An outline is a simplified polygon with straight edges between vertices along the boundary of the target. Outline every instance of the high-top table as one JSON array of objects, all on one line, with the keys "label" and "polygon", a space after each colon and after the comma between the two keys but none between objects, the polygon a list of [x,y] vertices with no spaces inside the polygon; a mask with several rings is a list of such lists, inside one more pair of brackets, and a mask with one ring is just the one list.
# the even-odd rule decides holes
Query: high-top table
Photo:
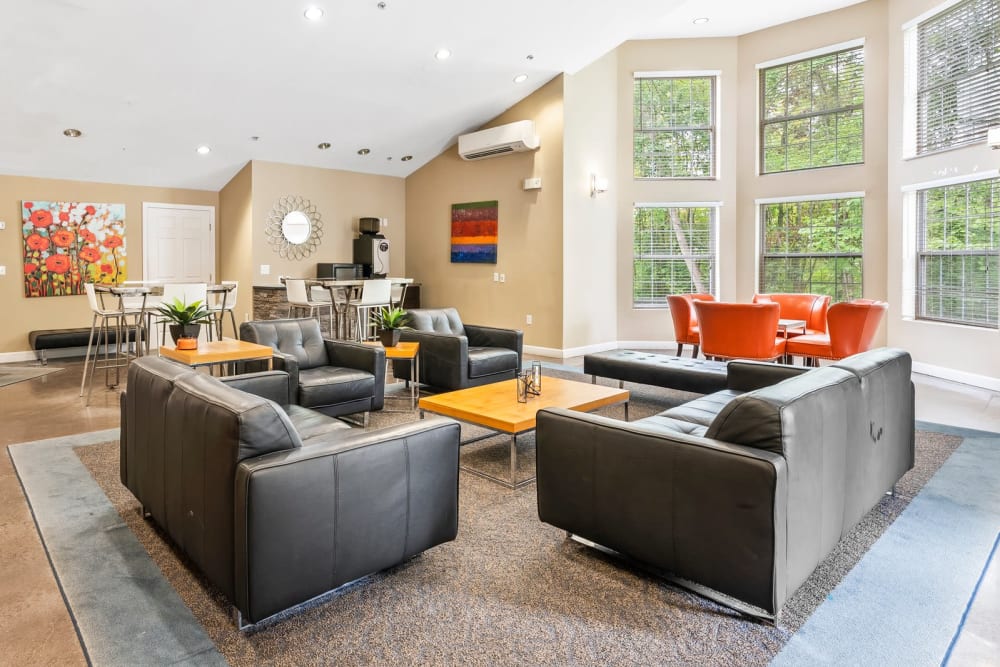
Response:
[{"label": "high-top table", "polygon": [[[530,397],[526,403],[517,402],[515,379],[419,398],[420,418],[427,412],[448,416],[495,431],[509,434],[510,470],[509,481],[466,466],[459,466],[465,471],[498,483],[510,489],[516,489],[534,481],[535,476],[517,481],[517,436],[535,429],[537,411],[543,408],[556,407],[588,412],[606,406],[623,403],[625,420],[628,421],[629,390],[545,376],[542,381],[541,395]],[[467,444],[484,438],[469,439],[461,444]]]}]

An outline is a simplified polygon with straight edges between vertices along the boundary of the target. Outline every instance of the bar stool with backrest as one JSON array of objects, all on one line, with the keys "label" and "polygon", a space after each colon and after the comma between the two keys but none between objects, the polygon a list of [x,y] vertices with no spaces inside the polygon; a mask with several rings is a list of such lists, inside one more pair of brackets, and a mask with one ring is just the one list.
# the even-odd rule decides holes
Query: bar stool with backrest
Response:
[{"label": "bar stool with backrest", "polygon": [[310,292],[307,288],[305,279],[285,279],[286,299],[289,304],[287,317],[291,318],[301,311],[307,311],[307,317],[316,317],[316,311],[328,310],[329,314],[330,331],[334,331],[334,315],[332,301],[316,301],[310,298]]},{"label": "bar stool with backrest", "polygon": [[207,308],[220,341],[223,337],[223,326],[226,314],[228,314],[233,330],[233,337],[238,338],[239,334],[234,312],[238,294],[238,281],[223,281],[219,284],[227,289],[209,292],[210,299]]},{"label": "bar stool with backrest", "polygon": [[677,345],[676,356],[681,356],[684,344],[691,344],[693,348],[692,357],[697,358],[699,351],[700,337],[697,317],[692,304],[696,300],[715,301],[714,295],[705,293],[692,293],[688,294],[674,295],[667,296],[668,305],[673,323],[675,338]]},{"label": "bar stool with backrest", "polygon": [[699,321],[702,354],[708,359],[744,359],[772,361],[785,355],[786,338],[777,335],[779,314],[779,306],[775,303],[760,304],[715,302],[695,300],[693,304]]},{"label": "bar stool with backrest", "polygon": [[[87,393],[86,401],[88,405],[92,390],[94,372],[99,368],[106,372],[106,380],[110,379],[108,373],[114,368],[116,375],[115,387],[119,382],[120,369],[128,364],[130,357],[128,342],[130,335],[128,317],[132,316],[138,320],[141,316],[141,309],[125,310],[122,299],[117,299],[119,307],[109,308],[98,295],[92,283],[85,283],[84,288],[92,314],[92,324],[89,337],[79,395],[83,398],[85,389]],[[110,331],[115,331],[114,346],[114,353],[109,352],[112,345]],[[104,348],[103,360],[98,358],[99,353],[98,348],[103,342]],[[137,320],[134,324],[136,337],[140,335],[140,324]],[[138,349],[139,341],[135,338],[135,343]]]},{"label": "bar stool with backrest", "polygon": [[364,281],[359,299],[350,301],[347,305],[355,311],[356,339],[360,341],[376,339],[377,335],[371,315],[372,310],[385,307],[391,307],[391,281],[387,279],[373,279]]},{"label": "bar stool with backrest", "polygon": [[[188,306],[198,300],[205,305],[207,297],[207,283],[164,283],[161,303],[172,304],[177,299]],[[159,325],[160,333],[159,341],[161,346],[166,340],[168,320],[162,317],[157,317],[154,309],[153,314],[156,320],[153,326]],[[206,327],[208,340],[212,340],[212,332],[213,326]]]},{"label": "bar stool with backrest", "polygon": [[875,336],[888,308],[887,302],[864,299],[858,299],[853,301],[833,304],[827,312],[827,334],[809,334],[789,339],[785,352],[790,356],[801,356],[805,358],[807,365],[817,365],[819,359],[838,360],[871,349]]}]

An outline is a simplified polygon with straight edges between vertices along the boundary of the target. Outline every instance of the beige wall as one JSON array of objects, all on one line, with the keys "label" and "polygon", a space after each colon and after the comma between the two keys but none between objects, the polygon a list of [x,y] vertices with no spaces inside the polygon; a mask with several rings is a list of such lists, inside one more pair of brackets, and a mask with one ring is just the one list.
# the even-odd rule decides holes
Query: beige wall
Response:
[{"label": "beige wall", "polygon": [[[356,235],[358,217],[385,217],[389,223],[384,232],[390,243],[390,275],[406,276],[405,246],[406,235],[405,184],[402,178],[259,161],[252,161],[252,213],[253,235],[252,270],[256,284],[277,284],[279,276],[315,278],[316,264],[322,262],[351,262],[353,255],[352,242]],[[322,217],[323,235],[317,250],[308,257],[300,260],[282,258],[268,242],[264,230],[273,207],[280,198],[289,195],[300,196],[314,204]],[[259,268],[265,264],[270,266],[270,275],[262,275]]]},{"label": "beige wall", "polygon": [[898,305],[913,303],[913,291],[904,290],[901,276],[915,272],[913,265],[904,261],[903,248],[911,249],[916,246],[912,234],[904,234],[904,197],[900,190],[903,186],[932,182],[943,178],[967,176],[988,170],[1000,169],[1000,152],[991,151],[985,143],[912,159],[903,160],[902,111],[904,107],[903,82],[903,33],[901,29],[904,24],[941,4],[941,0],[889,0],[888,8],[889,70],[895,74],[888,81],[890,120],[888,130],[888,271],[890,276],[888,297],[892,305],[889,317],[889,343],[909,350],[916,362],[992,378],[995,386],[1000,375],[1000,357],[997,353],[1000,331],[915,320],[902,314]]},{"label": "beige wall", "polygon": [[[717,283],[722,299],[735,299],[740,292],[737,286],[746,278],[736,269],[739,257],[747,251],[746,247],[735,243],[737,227],[744,222],[744,216],[736,204],[738,175],[743,176],[742,166],[737,170],[737,118],[747,110],[738,94],[737,40],[732,38],[698,40],[648,40],[627,42],[618,49],[617,118],[618,152],[617,186],[620,191],[617,207],[618,233],[617,260],[618,339],[622,341],[656,341],[673,340],[673,330],[666,303],[662,309],[636,309],[632,307],[633,203],[706,202],[722,202],[719,215],[718,262]],[[637,180],[633,178],[633,112],[632,105],[633,73],[639,71],[707,71],[719,71],[718,92],[722,110],[717,118],[718,178],[711,180]]]},{"label": "beige wall", "polygon": [[[524,329],[526,345],[561,348],[563,337],[563,77],[559,76],[489,123],[486,127],[527,119],[533,120],[541,142],[539,150],[470,162],[461,160],[453,146],[406,178],[407,257],[411,275],[422,284],[422,305],[429,307],[455,306],[466,322]],[[449,248],[451,204],[487,200],[499,200],[498,264],[451,264]],[[541,177],[541,190],[523,191],[522,182],[527,177]],[[505,273],[506,283],[492,281],[493,272]],[[533,314],[534,325],[525,325],[526,314]]]},{"label": "beige wall", "polygon": [[59,201],[80,201],[125,204],[126,224],[126,245],[128,253],[128,279],[142,279],[142,203],[149,202],[218,206],[220,196],[214,192],[11,176],[0,176],[0,220],[7,222],[5,231],[0,231],[0,264],[7,266],[7,275],[0,278],[0,309],[9,315],[7,325],[0,330],[0,353],[29,351],[28,332],[38,329],[59,329],[91,326],[91,315],[85,295],[25,299],[23,291],[21,220],[20,209],[22,200]]},{"label": "beige wall", "polygon": [[[614,277],[617,271],[617,239],[616,220],[619,191],[617,180],[617,126],[618,100],[611,92],[617,89],[618,52],[613,51],[576,74],[564,77],[563,279],[563,334],[561,347],[565,350],[577,350],[589,346],[608,346],[617,340],[617,286]],[[591,173],[607,179],[610,185],[608,192],[591,197],[589,184]]]},{"label": "beige wall", "polygon": [[241,287],[237,291],[237,299],[234,310],[237,323],[244,321],[252,317],[252,285],[254,281],[254,266],[246,259],[252,256],[254,231],[252,209],[253,200],[252,177],[252,163],[248,162],[219,193],[219,213],[217,217],[220,241],[217,245],[218,265],[220,280],[237,280]]}]

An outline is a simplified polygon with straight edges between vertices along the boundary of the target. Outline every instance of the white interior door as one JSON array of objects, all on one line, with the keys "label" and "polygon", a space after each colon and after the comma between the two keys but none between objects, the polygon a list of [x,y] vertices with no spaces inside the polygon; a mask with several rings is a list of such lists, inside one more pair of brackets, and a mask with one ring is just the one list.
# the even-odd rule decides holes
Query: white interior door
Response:
[{"label": "white interior door", "polygon": [[215,279],[215,244],[214,237],[215,207],[206,206],[166,204],[143,202],[143,276],[145,280],[168,282],[198,282],[213,283]]}]

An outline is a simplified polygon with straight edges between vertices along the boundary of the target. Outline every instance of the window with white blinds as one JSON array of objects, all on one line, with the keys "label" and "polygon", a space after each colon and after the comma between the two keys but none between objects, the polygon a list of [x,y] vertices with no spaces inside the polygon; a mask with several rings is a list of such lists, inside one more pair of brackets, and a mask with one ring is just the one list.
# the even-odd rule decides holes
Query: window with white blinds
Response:
[{"label": "window with white blinds", "polygon": [[850,197],[822,200],[773,202],[762,204],[760,213],[761,251],[759,271],[759,288],[762,293],[779,292],[826,294],[835,302],[862,297],[863,239],[863,197]]},{"label": "window with white blinds", "polygon": [[716,241],[716,222],[719,208],[715,205],[637,205],[634,209],[633,305],[637,308],[667,308],[666,295],[686,293],[715,293]]},{"label": "window with white blinds", "polygon": [[863,162],[864,78],[864,47],[855,47],[762,69],[760,73],[760,145],[762,174],[859,163]]},{"label": "window with white blinds", "polygon": [[633,101],[634,111],[634,178],[713,178],[715,171],[715,76],[679,77],[637,77],[634,81]]},{"label": "window with white blinds", "polygon": [[917,225],[916,318],[998,329],[1000,251],[1000,177],[991,179],[917,190]]},{"label": "window with white blinds", "polygon": [[917,25],[917,88],[916,151],[917,155],[979,142],[985,139],[989,127],[1000,124],[1000,0],[966,0]]}]

